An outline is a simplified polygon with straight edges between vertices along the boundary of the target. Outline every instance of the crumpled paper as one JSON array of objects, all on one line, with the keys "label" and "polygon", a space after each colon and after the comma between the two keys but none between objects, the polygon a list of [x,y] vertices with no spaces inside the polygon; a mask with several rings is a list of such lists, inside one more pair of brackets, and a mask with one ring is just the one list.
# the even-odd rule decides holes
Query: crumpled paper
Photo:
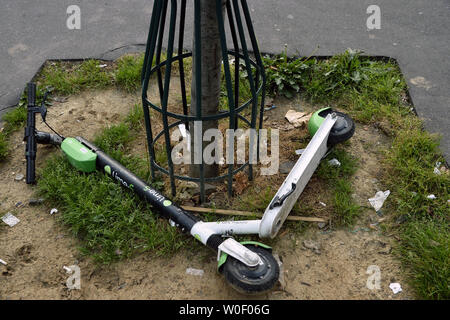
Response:
[{"label": "crumpled paper", "polygon": [[311,113],[302,112],[298,112],[294,110],[290,110],[286,113],[285,117],[289,122],[289,123],[293,124],[295,128],[301,127],[307,124],[311,116]]},{"label": "crumpled paper", "polygon": [[402,290],[402,289],[400,284],[398,283],[391,283],[389,286],[389,288],[394,292],[392,293],[396,294],[403,291]]},{"label": "crumpled paper", "polygon": [[375,210],[375,211],[379,211],[383,205],[384,203],[384,202],[390,194],[390,190],[386,190],[388,191],[378,191],[373,198],[369,198],[368,200],[371,205]]}]

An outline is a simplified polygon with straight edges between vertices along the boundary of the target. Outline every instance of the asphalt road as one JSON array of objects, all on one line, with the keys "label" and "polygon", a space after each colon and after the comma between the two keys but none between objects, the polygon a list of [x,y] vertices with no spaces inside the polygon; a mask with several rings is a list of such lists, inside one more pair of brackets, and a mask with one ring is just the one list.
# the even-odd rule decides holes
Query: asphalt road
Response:
[{"label": "asphalt road", "polygon": [[[387,56],[397,59],[410,87],[410,93],[418,115],[424,119],[427,130],[442,134],[441,148],[449,162],[450,156],[449,119],[448,114],[450,103],[450,0],[285,0],[281,1],[257,0],[248,0],[261,51],[271,53],[280,53],[287,44],[288,53],[304,55],[331,55],[343,52],[346,48],[362,49],[365,54]],[[91,58],[114,59],[126,52],[142,50],[145,45],[153,2],[149,0],[104,0],[100,1],[74,0],[0,0],[0,114],[17,103],[21,91],[46,59],[64,59]],[[66,23],[68,16],[66,12],[69,5],[78,5],[81,10],[81,30],[68,30]],[[378,5],[381,11],[380,29],[368,30],[366,22],[370,15],[366,11],[369,5]],[[187,34],[193,33],[188,27]],[[191,9],[187,16],[192,16]],[[190,44],[189,38],[185,43]]]}]

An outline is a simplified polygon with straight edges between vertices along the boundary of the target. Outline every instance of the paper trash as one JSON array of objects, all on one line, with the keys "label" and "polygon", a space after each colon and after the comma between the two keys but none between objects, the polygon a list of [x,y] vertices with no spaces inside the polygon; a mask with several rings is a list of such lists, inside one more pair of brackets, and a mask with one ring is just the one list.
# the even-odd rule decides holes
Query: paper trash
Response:
[{"label": "paper trash", "polygon": [[4,222],[10,226],[11,227],[15,226],[16,224],[20,222],[20,220],[9,212],[6,214],[1,218],[3,222]]},{"label": "paper trash", "polygon": [[390,190],[386,190],[388,191],[378,191],[373,198],[369,198],[368,200],[372,206],[373,208],[374,206],[375,211],[379,211],[383,205],[384,202],[390,194]]}]

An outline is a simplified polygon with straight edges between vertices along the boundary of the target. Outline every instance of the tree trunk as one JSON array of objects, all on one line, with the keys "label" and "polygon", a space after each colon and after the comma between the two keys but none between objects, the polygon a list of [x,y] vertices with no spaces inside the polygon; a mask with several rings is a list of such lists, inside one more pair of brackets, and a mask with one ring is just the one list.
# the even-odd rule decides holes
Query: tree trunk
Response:
[{"label": "tree trunk", "polygon": [[[210,115],[218,113],[219,105],[222,57],[219,32],[216,14],[216,0],[200,0],[201,6],[201,89],[201,96],[197,95],[195,79],[196,75],[195,69],[196,65],[195,60],[195,35],[193,43],[193,62],[192,75],[190,115],[196,115],[196,104],[199,98],[201,102],[201,108],[202,116]],[[196,134],[193,123],[190,123],[191,147],[191,156],[190,177],[200,177],[200,165],[194,163],[195,151],[194,146]],[[212,164],[210,165],[204,164],[204,177],[212,177],[218,175],[218,164]],[[201,137],[205,131],[211,128],[218,128],[218,120],[214,121],[204,121],[202,124]],[[201,154],[204,149],[210,142],[204,142],[201,138]],[[221,10],[224,12],[224,3]],[[200,150],[198,146],[197,154]],[[201,134],[198,130],[197,135]]]}]

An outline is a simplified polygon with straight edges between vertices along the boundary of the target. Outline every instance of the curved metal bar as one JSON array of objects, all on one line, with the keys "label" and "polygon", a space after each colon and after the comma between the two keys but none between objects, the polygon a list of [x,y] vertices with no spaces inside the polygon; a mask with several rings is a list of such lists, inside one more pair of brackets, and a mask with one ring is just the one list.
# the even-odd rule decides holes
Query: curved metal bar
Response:
[{"label": "curved metal bar", "polygon": [[[167,14],[168,0],[164,0],[162,10],[160,24],[160,30],[158,38],[156,57],[156,59],[155,64],[159,64],[160,62],[162,50],[162,45],[164,36],[165,24],[166,16]],[[162,74],[160,69],[158,69],[157,72],[158,86],[160,95],[160,99],[162,102],[163,98],[164,90],[162,79]]]},{"label": "curved metal bar", "polygon": [[[159,29],[159,23],[161,16],[162,4],[160,0],[155,0],[148,38],[149,38],[146,48],[146,52],[144,60],[146,61],[143,67],[142,72],[143,76],[142,87],[142,93],[144,120],[146,125],[147,141],[148,150],[149,148],[150,159],[153,159],[155,155],[152,145],[153,136],[151,123],[150,120],[150,111],[148,107],[147,97],[147,93],[150,76],[150,73],[153,61],[157,36]],[[150,161],[150,167],[152,179],[155,180],[155,170]]]},{"label": "curved metal bar", "polygon": [[[252,115],[251,126],[253,129],[256,125],[256,112],[258,96],[257,95],[249,56],[245,36],[242,20],[240,15],[240,11],[239,6],[237,0],[233,0],[233,5],[237,27],[242,49],[244,53],[244,59],[248,78],[252,95]],[[253,147],[255,143],[253,134],[252,136],[251,134],[249,144],[249,158],[253,160],[254,154],[254,147]],[[251,164],[249,167],[249,180],[253,180],[253,167]]]},{"label": "curved metal bar", "polygon": [[[170,87],[170,77],[172,65],[172,58],[174,46],[175,32],[176,21],[177,15],[177,0],[171,0],[170,23],[168,44],[167,55],[167,60],[164,85],[163,96],[161,104],[162,110],[162,116],[164,129],[164,133],[166,146],[166,151],[168,155],[171,153],[171,145],[169,133],[168,122],[167,106]],[[176,196],[176,188],[173,169],[173,165],[172,158],[168,157],[169,174],[172,192],[172,196]]]}]

